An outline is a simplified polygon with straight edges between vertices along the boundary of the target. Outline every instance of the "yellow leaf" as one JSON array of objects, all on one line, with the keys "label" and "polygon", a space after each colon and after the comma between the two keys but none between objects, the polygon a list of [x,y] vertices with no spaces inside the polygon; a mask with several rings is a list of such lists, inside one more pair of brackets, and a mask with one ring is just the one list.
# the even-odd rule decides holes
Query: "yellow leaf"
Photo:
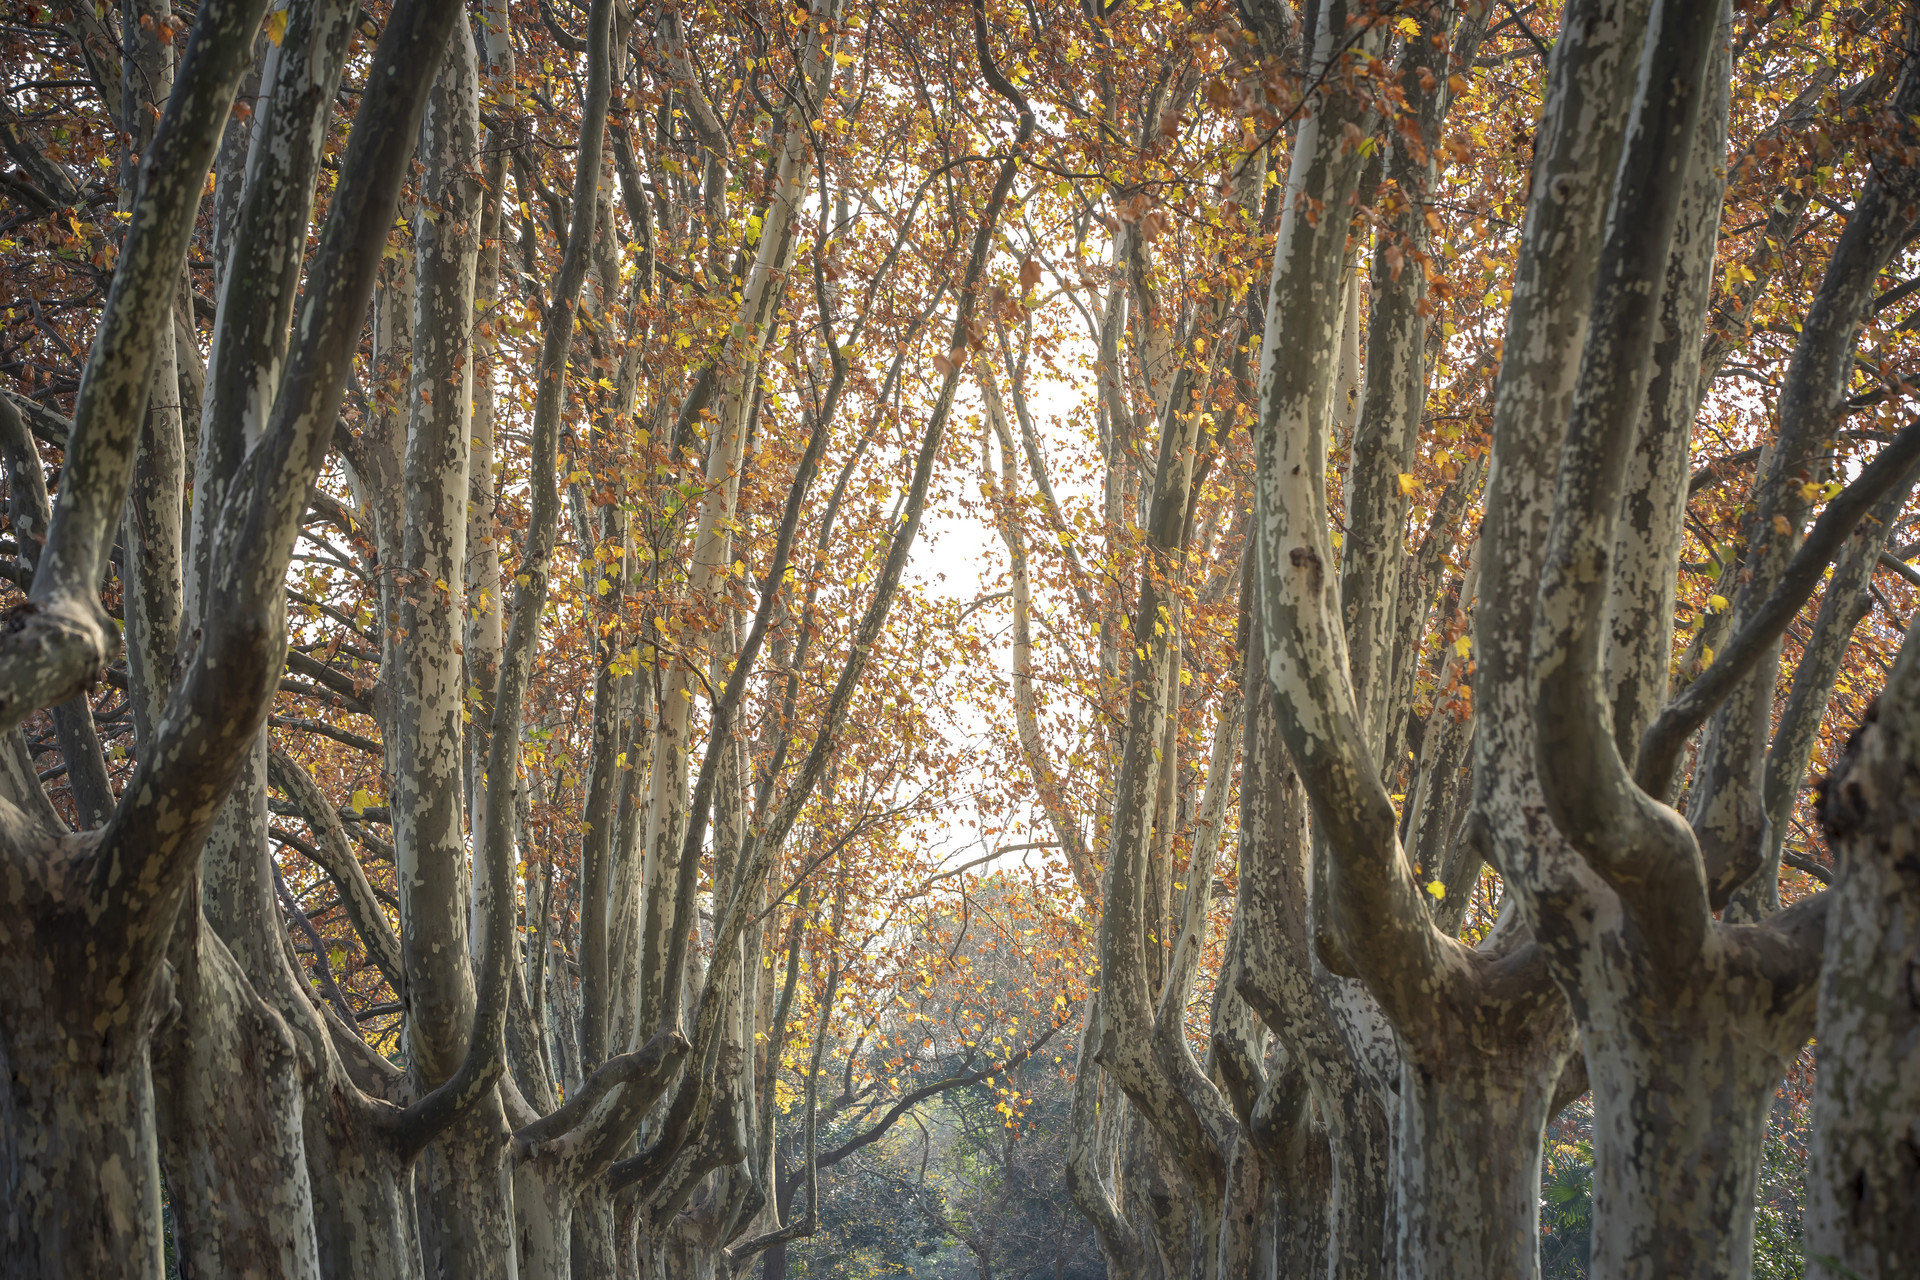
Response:
[{"label": "yellow leaf", "polygon": [[363,814],[366,809],[375,804],[375,798],[366,789],[355,789],[351,795],[349,807],[356,816]]},{"label": "yellow leaf", "polygon": [[1443,900],[1446,896],[1447,891],[1445,885],[1436,879],[1425,886],[1427,892],[1437,900]]},{"label": "yellow leaf", "polygon": [[1711,610],[1718,612],[1726,610],[1730,603],[1728,599],[1722,595],[1716,594],[1709,596],[1708,605]]},{"label": "yellow leaf", "polygon": [[1399,491],[1402,496],[1410,496],[1419,488],[1421,483],[1417,477],[1408,473],[1402,473],[1397,477]]},{"label": "yellow leaf", "polygon": [[1469,657],[1471,650],[1471,638],[1464,634],[1455,639],[1453,647],[1457,655],[1462,659]]},{"label": "yellow leaf", "polygon": [[265,26],[265,31],[273,45],[279,47],[283,42],[288,22],[288,11],[283,8],[274,11],[267,16]]}]

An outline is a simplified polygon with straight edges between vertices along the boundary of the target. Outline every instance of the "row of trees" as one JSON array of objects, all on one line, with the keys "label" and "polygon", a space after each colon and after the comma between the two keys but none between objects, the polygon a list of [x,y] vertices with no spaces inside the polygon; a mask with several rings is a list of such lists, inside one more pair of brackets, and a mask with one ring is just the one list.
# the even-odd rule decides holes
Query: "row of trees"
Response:
[{"label": "row of trees", "polygon": [[[1920,16],[1895,4],[1117,3],[1078,8],[708,4],[132,0],[119,11],[10,5],[3,142],[5,567],[13,602],[0,641],[3,1131],[8,1255],[30,1274],[265,1275],[781,1275],[848,1170],[929,1124],[999,1157],[975,1203],[914,1194],[991,1271],[1022,1163],[1051,1142],[1112,1276],[1536,1275],[1545,1126],[1582,1094],[1592,1114],[1591,1273],[1749,1275],[1768,1114],[1785,1071],[1817,1031],[1804,1248],[1813,1274],[1896,1276],[1913,1264],[1910,880],[1915,572],[1907,563],[1920,430],[1909,424]],[[992,530],[1003,582],[956,600],[924,566],[936,528],[971,514]],[[963,815],[980,815],[984,845],[944,858]]]},{"label": "row of trees", "polygon": [[[1096,356],[1084,409],[1100,452],[1078,470],[1142,555],[1088,590],[1019,394],[1025,346],[983,371],[990,485],[1009,559],[1013,659],[1002,760],[1018,762],[1098,921],[1099,990],[1087,1007],[1068,1171],[1113,1275],[1535,1275],[1544,1125],[1576,1096],[1592,1108],[1591,1274],[1750,1275],[1768,1116],[1787,1067],[1818,1033],[1804,1245],[1809,1274],[1895,1275],[1913,1266],[1911,1158],[1884,1146],[1913,1113],[1909,1014],[1894,976],[1911,952],[1912,886],[1892,871],[1912,839],[1891,809],[1911,653],[1893,660],[1912,609],[1909,513],[1920,435],[1907,421],[1914,187],[1915,15],[1892,7],[1321,5],[1105,26],[1100,107],[1061,95],[1069,140],[1113,181],[1108,306],[1078,307]],[[1236,867],[1215,875],[1237,767]],[[1189,135],[1183,120],[1210,108],[1241,127]],[[1833,777],[1816,817],[1807,773],[1816,754]],[[1882,685],[1877,721],[1841,749]]]},{"label": "row of trees", "polygon": [[[644,16],[611,0],[566,13],[426,1],[372,8],[317,2],[12,14],[8,118],[11,393],[4,403],[13,607],[4,644],[8,914],[7,1256],[34,1274],[156,1274],[166,1251],[191,1275],[563,1275],[745,1266],[813,1227],[816,1173],[876,1140],[925,1099],[992,1080],[1046,1045],[1067,1004],[1030,983],[944,999],[965,961],[928,928],[950,885],[925,843],[963,760],[937,740],[939,664],[920,661],[935,608],[900,588],[935,483],[959,373],[927,379],[915,345],[966,334],[1014,166],[996,159],[908,189],[845,132],[910,144],[914,109],[846,70],[864,43],[953,79],[962,66],[895,21],[823,6]],[[994,924],[1050,948],[1043,883]],[[854,1106],[863,1123],[820,1150],[814,1131]],[[955,33],[968,53],[988,50],[984,9]]]}]

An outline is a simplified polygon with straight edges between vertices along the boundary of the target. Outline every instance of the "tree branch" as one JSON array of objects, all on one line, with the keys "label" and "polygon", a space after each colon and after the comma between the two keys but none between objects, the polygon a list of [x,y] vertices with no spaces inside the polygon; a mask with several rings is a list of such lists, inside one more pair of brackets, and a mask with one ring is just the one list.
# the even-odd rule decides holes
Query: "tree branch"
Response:
[{"label": "tree branch", "polygon": [[1712,665],[1664,708],[1642,737],[1636,781],[1641,789],[1655,798],[1667,794],[1687,739],[1765,656],[1822,580],[1827,567],[1840,552],[1862,518],[1906,476],[1911,465],[1920,458],[1920,418],[1902,430],[1823,511],[1761,605],[1721,649]]},{"label": "tree branch", "polygon": [[127,490],[156,360],[158,336],[171,331],[174,292],[206,178],[266,6],[265,0],[209,0],[198,12],[168,103],[141,164],[134,206],[107,301],[81,382],[58,495],[33,592],[0,629],[0,733],[39,709],[60,703],[90,687],[119,648],[119,635],[96,598],[103,565]]},{"label": "tree branch", "polygon": [[350,921],[372,959],[395,992],[405,990],[404,969],[399,942],[381,907],[380,902],[351,848],[338,814],[309,774],[298,762],[277,746],[269,746],[268,773],[271,784],[286,794],[317,838],[317,846],[310,855],[335,884]]}]

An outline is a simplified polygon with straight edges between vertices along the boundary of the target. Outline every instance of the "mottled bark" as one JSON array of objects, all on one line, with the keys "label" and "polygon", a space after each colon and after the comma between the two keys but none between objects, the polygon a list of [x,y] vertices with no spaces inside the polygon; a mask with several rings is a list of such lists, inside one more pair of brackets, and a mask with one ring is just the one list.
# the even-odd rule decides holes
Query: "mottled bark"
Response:
[{"label": "mottled bark", "polygon": [[[1240,793],[1240,878],[1231,955],[1239,992],[1258,1013],[1282,1046],[1284,1064],[1272,1074],[1254,1133],[1278,1153],[1309,1144],[1308,1111],[1317,1109],[1328,1166],[1319,1171],[1282,1165],[1274,1170],[1283,1253],[1295,1259],[1315,1248],[1328,1249],[1359,1277],[1385,1274],[1391,1169],[1389,1120],[1370,1063],[1356,1057],[1348,1029],[1328,998],[1339,981],[1315,965],[1308,927],[1307,800],[1284,747],[1273,699],[1265,683],[1265,642],[1261,626],[1251,628],[1246,653],[1246,709]],[[1258,580],[1246,587],[1253,616],[1258,619]]]},{"label": "mottled bark", "polygon": [[[337,0],[314,0],[291,9],[281,43],[270,46],[258,79],[264,90],[248,132],[240,188],[231,193],[233,222],[221,245],[213,338],[202,408],[185,586],[187,614],[197,619],[207,607],[211,575],[226,536],[226,503],[248,451],[260,438],[273,407],[284,371],[321,153],[352,30],[352,7]],[[232,140],[223,144],[223,154],[239,149]]]},{"label": "mottled bark", "polygon": [[174,290],[207,175],[264,10],[266,0],[239,0],[200,8],[162,117],[141,163],[132,214],[78,395],[60,490],[28,606],[0,640],[0,729],[12,728],[35,710],[60,703],[91,685],[119,645],[117,633],[97,601],[96,590],[132,474],[162,337],[171,338]]},{"label": "mottled bark", "polygon": [[[494,792],[486,777],[496,682],[504,644],[502,580],[497,515],[494,383],[501,369],[497,328],[503,323],[500,237],[511,123],[497,119],[480,136],[477,230],[478,246],[474,270],[474,317],[470,358],[459,374],[468,408],[467,525],[463,539],[463,698],[468,704],[462,741],[468,830],[486,831],[489,803],[524,804],[524,788],[515,783]],[[512,90],[514,67],[509,10],[503,0],[490,0],[476,13],[474,35],[479,57],[477,96],[484,110],[502,113]],[[475,866],[476,882],[469,928],[472,955],[477,959],[484,950],[485,920],[477,905],[488,889],[483,879],[489,864],[483,858]]]},{"label": "mottled bark", "polygon": [[[1604,663],[1606,602],[1630,444],[1616,424],[1644,400],[1653,364],[1653,321],[1685,190],[1672,173],[1717,158],[1718,146],[1695,146],[1696,130],[1717,130],[1710,65],[1723,13],[1662,4],[1650,35],[1612,199],[1594,306],[1571,410],[1534,620],[1536,766],[1553,824],[1578,851],[1582,864],[1562,890],[1521,882],[1580,1021],[1595,1109],[1593,1266],[1600,1274],[1745,1276],[1751,1265],[1753,1183],[1772,1090],[1809,1029],[1823,904],[1814,900],[1760,928],[1727,926],[1711,916],[1707,863],[1691,826],[1632,776],[1618,749]],[[1662,429],[1656,416],[1641,419],[1646,430]],[[1665,431],[1684,432],[1685,420],[1669,421]]]},{"label": "mottled bark", "polygon": [[158,1035],[154,1055],[161,1147],[173,1215],[173,1234],[183,1276],[255,1275],[316,1280],[321,1273],[302,1125],[302,1099],[295,1042],[278,1013],[258,996],[226,946],[196,910],[178,925],[172,952],[179,1009],[175,1021]]},{"label": "mottled bark", "polygon": [[1920,870],[1913,815],[1920,800],[1920,733],[1915,732],[1916,680],[1920,680],[1920,642],[1910,630],[1886,687],[1825,786],[1821,814],[1836,860],[1819,994],[1818,1053],[1805,1223],[1807,1275],[1826,1279],[1890,1280],[1920,1267],[1920,1213],[1916,1213],[1916,1188],[1920,1188]]},{"label": "mottled bark", "polygon": [[[1331,565],[1325,480],[1331,402],[1337,374],[1338,289],[1345,227],[1302,210],[1341,207],[1360,179],[1360,159],[1343,143],[1340,126],[1359,106],[1331,94],[1297,136],[1266,313],[1288,323],[1269,330],[1262,354],[1255,494],[1265,675],[1273,694],[1278,726],[1313,807],[1316,861],[1324,860],[1324,876],[1314,876],[1315,913],[1323,917],[1337,951],[1396,1034],[1399,1061],[1395,1124],[1395,1266],[1407,1275],[1531,1274],[1536,1270],[1538,1150],[1550,1091],[1570,1043],[1570,1017],[1524,928],[1497,929],[1480,949],[1469,948],[1436,928],[1396,836],[1399,820],[1375,767],[1375,743],[1356,698],[1360,660],[1375,668],[1387,657],[1385,628],[1364,629],[1350,642]],[[1331,57],[1332,31],[1344,28],[1337,6],[1322,11],[1319,57]]]},{"label": "mottled bark", "polygon": [[[1595,1112],[1595,1143],[1593,1264],[1597,1274],[1655,1277],[1683,1274],[1738,1278],[1751,1274],[1755,1185],[1769,1109],[1779,1082],[1813,1026],[1812,950],[1817,954],[1821,903],[1782,916],[1787,929],[1726,930],[1706,961],[1676,980],[1635,956],[1630,976],[1593,965],[1585,982],[1594,999],[1581,1021]],[[1638,992],[1623,998],[1611,992],[1632,980]]]},{"label": "mottled bark", "polygon": [[[417,80],[394,74],[398,65],[432,65],[444,46],[457,6],[402,3],[384,29],[298,317],[304,335],[227,511],[245,560],[230,554],[216,561],[203,602],[198,647],[106,829],[77,846],[40,831],[10,803],[0,849],[11,866],[10,935],[0,1021],[8,1062],[5,1217],[25,1274],[156,1273],[160,1261],[156,1144],[147,1047],[157,1016],[171,1004],[161,958],[207,836],[264,722],[283,654],[282,582],[306,496],[323,459],[425,91]],[[141,415],[116,398],[136,394],[145,405],[156,326],[169,332],[180,255],[220,130],[260,19],[259,7],[202,8],[146,164],[114,296],[94,349],[97,401],[82,398],[46,555],[56,571],[47,579],[89,605],[103,541],[122,503]],[[6,671],[44,681],[35,704],[65,695],[57,653],[52,663],[9,663]],[[38,644],[31,627],[10,634],[9,642]]]},{"label": "mottled bark", "polygon": [[1478,561],[1480,580],[1472,647],[1475,659],[1474,820],[1485,825],[1491,858],[1510,884],[1562,888],[1577,875],[1570,851],[1547,817],[1535,770],[1530,657],[1534,607],[1561,443],[1588,320],[1606,208],[1603,196],[1616,169],[1650,0],[1596,0],[1568,5],[1548,68],[1547,94],[1536,144],[1532,187],[1507,323],[1510,336],[1496,383],[1493,451]]},{"label": "mottled bark", "polygon": [[[6,1035],[1,1063],[12,1083],[0,1108],[6,1157],[4,1183],[9,1266],[24,1276],[159,1275],[161,1266],[160,1195],[151,1079],[145,1053],[124,1053],[68,1065],[69,1030],[52,1010],[39,1007],[16,990],[13,1006],[17,1014],[42,1014],[35,1025]],[[117,1040],[138,1042],[145,1037],[155,1012],[149,1007],[121,1024]],[[31,931],[14,928],[9,940],[39,941]]]},{"label": "mottled bark", "polygon": [[1642,734],[1667,700],[1673,644],[1673,620],[1689,481],[1692,426],[1702,403],[1699,335],[1703,329],[1712,289],[1718,228],[1726,186],[1725,150],[1730,83],[1729,49],[1719,43],[1708,71],[1706,95],[1687,166],[1660,295],[1657,336],[1651,351],[1643,414],[1626,468],[1608,604],[1605,660],[1615,739],[1630,760]]}]

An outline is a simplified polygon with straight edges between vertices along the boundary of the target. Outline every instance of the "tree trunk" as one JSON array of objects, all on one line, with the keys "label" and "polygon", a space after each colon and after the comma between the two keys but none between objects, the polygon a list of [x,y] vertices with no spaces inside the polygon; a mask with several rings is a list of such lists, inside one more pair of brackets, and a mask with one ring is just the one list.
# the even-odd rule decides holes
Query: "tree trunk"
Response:
[{"label": "tree trunk", "polygon": [[1272,1240],[1276,1224],[1271,1214],[1271,1172],[1244,1136],[1232,1153],[1228,1165],[1227,1202],[1219,1233],[1214,1271],[1217,1276],[1266,1280],[1272,1279]]},{"label": "tree trunk", "polygon": [[1807,1177],[1806,1246],[1808,1276],[1828,1280],[1887,1280],[1920,1272],[1920,837],[1914,821],[1920,810],[1920,732],[1916,732],[1915,667],[1920,664],[1920,646],[1910,632],[1886,691],[1826,787],[1822,814],[1837,862],[1822,969],[1813,1121],[1816,1136]]},{"label": "tree trunk", "polygon": [[575,1205],[571,1237],[571,1280],[608,1280],[620,1274],[615,1247],[615,1218],[613,1201],[601,1180],[581,1190]]},{"label": "tree trunk", "polygon": [[179,1016],[156,1037],[154,1059],[161,1144],[165,1157],[176,1248],[183,1277],[264,1276],[316,1280],[320,1273],[303,1131],[299,1071],[294,1042],[282,1018],[255,993],[233,957],[196,910],[177,925],[173,955]]},{"label": "tree trunk", "polygon": [[1393,1207],[1393,1142],[1388,1120],[1369,1093],[1357,1089],[1338,1099],[1322,1100],[1323,1113],[1329,1115],[1328,1135],[1331,1180],[1327,1233],[1330,1274],[1362,1280],[1371,1277],[1383,1280],[1393,1274],[1390,1212]]},{"label": "tree trunk", "polygon": [[1328,1137],[1324,1131],[1302,1123],[1295,1126],[1287,1141],[1275,1149],[1277,1159],[1269,1183],[1268,1212],[1272,1219],[1271,1263],[1259,1275],[1276,1275],[1282,1279],[1328,1275],[1330,1238],[1328,1207],[1333,1191],[1333,1161]]},{"label": "tree trunk", "polygon": [[574,1194],[561,1181],[533,1160],[518,1161],[513,1172],[512,1192],[515,1215],[515,1247],[519,1274],[531,1280],[559,1279],[570,1274]]},{"label": "tree trunk", "polygon": [[[795,1197],[802,1181],[799,1177],[782,1177],[779,1172],[779,1164],[784,1163],[784,1157],[776,1155],[772,1186],[773,1198],[777,1212],[777,1224],[790,1222]],[[787,1241],[782,1238],[764,1252],[760,1280],[786,1280],[788,1272]]]},{"label": "tree trunk", "polygon": [[330,1069],[308,1087],[306,1111],[306,1144],[315,1201],[315,1222],[322,1276],[369,1280],[417,1280],[423,1273],[415,1225],[412,1162],[400,1161],[359,1093],[336,1074],[341,1069],[336,1059]]},{"label": "tree trunk", "polygon": [[[1755,982],[1729,996],[1726,976],[1692,977],[1669,1003],[1618,998],[1596,1003],[1582,1026],[1594,1102],[1593,1274],[1659,1280],[1679,1274],[1713,1280],[1743,1280],[1751,1274],[1756,1182],[1772,1098],[1812,1021],[1811,992],[1782,994],[1790,1016],[1797,1006],[1799,1019],[1772,1016],[1773,992],[1755,992],[1757,1008],[1740,1008],[1733,1000],[1765,985]],[[1630,1012],[1635,1004],[1658,1009],[1649,1016]]]},{"label": "tree trunk", "polygon": [[0,1067],[8,1086],[0,1107],[5,1167],[0,1173],[0,1203],[9,1273],[25,1280],[96,1276],[159,1276],[162,1253],[160,1192],[152,1082],[143,1042],[144,1016],[112,1038],[86,1033],[94,1019],[71,1017],[77,1010],[56,1008],[57,1003],[84,1006],[84,998],[55,999],[68,986],[45,973],[35,1001],[21,1001],[27,976],[16,970],[5,979],[16,994],[6,1012],[36,1014],[32,1018],[10,1017],[0,1037]]},{"label": "tree trunk", "polygon": [[1538,1274],[1540,1146],[1565,1042],[1564,1035],[1535,1041],[1527,1050],[1485,1058],[1463,1043],[1451,1062],[1421,1063],[1410,1055],[1403,1066],[1400,1093],[1397,1224],[1400,1274],[1408,1280],[1482,1276],[1526,1277]]},{"label": "tree trunk", "polygon": [[513,1277],[516,1272],[512,1208],[516,1182],[506,1163],[511,1139],[499,1103],[490,1097],[425,1152],[415,1171],[414,1181],[425,1273],[430,1280],[463,1280],[467,1277]]}]

